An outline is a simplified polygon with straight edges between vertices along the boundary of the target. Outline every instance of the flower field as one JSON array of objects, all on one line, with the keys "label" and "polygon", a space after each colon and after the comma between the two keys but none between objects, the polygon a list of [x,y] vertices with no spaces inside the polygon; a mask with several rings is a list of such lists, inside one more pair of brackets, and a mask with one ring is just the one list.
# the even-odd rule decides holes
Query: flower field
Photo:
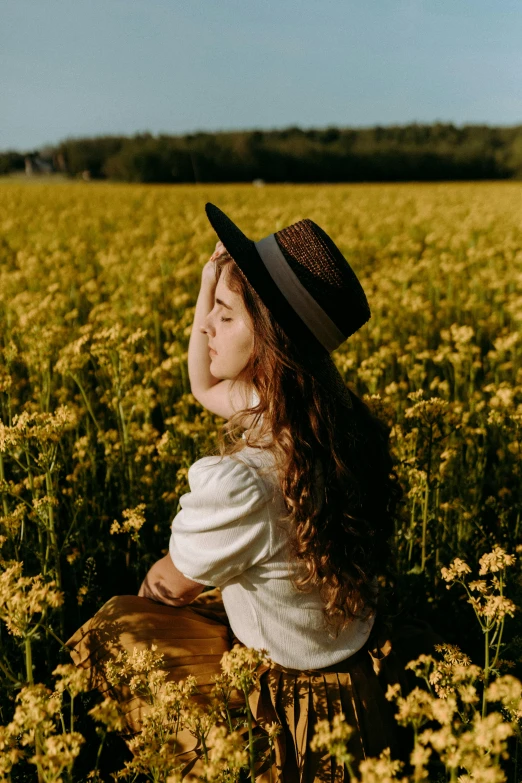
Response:
[{"label": "flower field", "polygon": [[[217,241],[203,210],[206,200],[217,204],[254,240],[308,216],[331,234],[363,284],[372,312],[371,320],[333,354],[348,384],[392,425],[391,441],[406,498],[394,533],[399,577],[395,590],[399,610],[427,619],[448,642],[439,658],[412,663],[421,685],[410,695],[388,694],[397,706],[399,722],[413,727],[415,750],[408,767],[385,756],[353,772],[363,781],[426,780],[496,783],[522,781],[521,717],[522,627],[519,608],[522,600],[522,182],[310,186],[141,186],[100,183],[0,183],[0,781],[102,780],[100,766],[120,719],[110,699],[87,710],[92,695],[61,644],[113,594],[135,594],[150,565],[165,553],[180,494],[188,491],[187,467],[214,446],[221,420],[201,407],[190,392],[186,355],[202,269]],[[172,704],[194,728],[195,736],[211,736],[203,781],[254,779],[252,745],[242,746],[241,724],[234,726],[228,714],[197,715],[188,702],[193,682],[167,690],[153,651],[135,684],[151,699],[152,716],[120,776],[131,780],[178,781],[173,752]],[[218,688],[222,704],[225,681],[248,692],[260,660],[254,653],[228,661]],[[315,741],[349,766],[347,725],[321,726]],[[134,661],[116,663],[112,677],[128,676]]]}]

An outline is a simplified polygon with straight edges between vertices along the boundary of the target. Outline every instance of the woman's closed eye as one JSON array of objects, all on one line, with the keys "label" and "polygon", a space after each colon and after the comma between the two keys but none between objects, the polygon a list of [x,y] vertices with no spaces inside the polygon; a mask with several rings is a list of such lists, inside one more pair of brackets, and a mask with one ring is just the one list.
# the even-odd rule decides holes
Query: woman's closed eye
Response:
[{"label": "woman's closed eye", "polygon": [[230,321],[233,319],[229,318],[221,317],[220,321]]}]

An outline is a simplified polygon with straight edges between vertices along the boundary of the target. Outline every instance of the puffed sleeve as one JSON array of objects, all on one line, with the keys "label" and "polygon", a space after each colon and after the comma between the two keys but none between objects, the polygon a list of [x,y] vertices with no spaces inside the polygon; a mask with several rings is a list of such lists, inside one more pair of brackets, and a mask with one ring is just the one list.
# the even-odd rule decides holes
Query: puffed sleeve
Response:
[{"label": "puffed sleeve", "polygon": [[203,585],[220,587],[229,580],[237,576],[250,567],[268,557],[270,553],[270,522],[266,506],[269,499],[269,494],[262,479],[254,468],[227,455],[219,462],[219,456],[213,455],[201,459],[191,465],[188,472],[190,491],[180,497],[181,509],[173,519],[169,550],[173,563],[183,575]]}]

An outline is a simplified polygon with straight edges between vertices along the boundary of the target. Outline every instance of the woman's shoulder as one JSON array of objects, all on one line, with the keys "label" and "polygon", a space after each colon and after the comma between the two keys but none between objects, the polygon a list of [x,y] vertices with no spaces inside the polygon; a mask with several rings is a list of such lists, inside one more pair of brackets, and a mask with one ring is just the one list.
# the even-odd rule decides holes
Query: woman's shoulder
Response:
[{"label": "woman's shoulder", "polygon": [[197,481],[201,479],[204,481],[208,480],[231,481],[248,478],[251,481],[260,481],[261,478],[256,470],[257,466],[256,460],[250,456],[242,453],[219,455],[207,455],[195,461],[190,467],[188,471],[188,477]]},{"label": "woman's shoulder", "polygon": [[268,454],[258,453],[262,450],[246,447],[240,451],[233,454],[217,455],[207,455],[192,463],[188,471],[189,482],[191,486],[209,486],[218,484],[221,488],[228,487],[233,491],[235,487],[249,487],[265,494],[271,493],[272,482],[269,475],[266,475],[266,469],[270,464],[270,458]]}]

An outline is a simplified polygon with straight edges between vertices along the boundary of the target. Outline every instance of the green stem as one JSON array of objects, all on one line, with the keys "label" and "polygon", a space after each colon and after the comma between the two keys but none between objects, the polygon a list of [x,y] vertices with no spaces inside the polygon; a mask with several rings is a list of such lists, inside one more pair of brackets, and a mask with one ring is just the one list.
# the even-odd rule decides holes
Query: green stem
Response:
[{"label": "green stem", "polygon": [[355,771],[354,770],[351,764],[348,760],[345,760],[344,762],[348,770],[350,776],[350,780],[355,779],[356,779]]},{"label": "green stem", "polygon": [[202,747],[205,760],[205,761],[208,765],[208,752],[205,741],[204,733],[202,732],[200,736],[201,738]]},{"label": "green stem", "polygon": [[31,641],[29,637],[25,637],[25,656],[26,670],[27,680],[31,686],[34,684],[33,673],[32,658],[32,654]]},{"label": "green stem", "polygon": [[415,525],[415,516],[416,500],[414,497],[413,499],[410,516],[410,538],[408,550],[408,564],[411,568],[411,562],[413,554],[414,531]]},{"label": "green stem", "polygon": [[489,657],[490,653],[489,646],[489,627],[485,631],[485,655],[484,678],[483,694],[482,707],[482,718],[486,718],[486,692],[488,684],[489,678],[490,668]]},{"label": "green stem", "polygon": [[[40,556],[40,560],[42,571],[44,575],[47,573],[47,559],[44,550],[44,544],[42,527],[39,523],[37,527]],[[27,466],[27,470],[26,470],[30,486],[32,501],[38,498],[37,492],[35,491],[34,482],[31,466],[29,451],[28,449],[24,449]],[[20,467],[25,470],[24,466],[19,462]],[[32,505],[28,504],[32,510],[33,509]]]},{"label": "green stem", "polygon": [[251,783],[255,783],[255,754],[252,723],[252,715],[249,703],[247,688],[243,685],[242,688],[245,698],[248,729],[249,741],[249,751],[250,773]]},{"label": "green stem", "polygon": [[496,651],[494,659],[491,665],[491,669],[494,669],[496,667],[498,660],[502,638],[504,627],[504,619],[502,619],[499,632],[498,641],[496,647]]},{"label": "green stem", "polygon": [[96,758],[95,767],[93,771],[93,779],[95,782],[98,778],[98,767],[102,749],[104,745],[106,737],[107,737],[107,729],[103,735],[101,742],[99,746]]},{"label": "green stem", "polygon": [[231,715],[228,705],[228,702],[225,703],[225,708],[226,712],[228,725],[231,732],[233,731],[233,727]]},{"label": "green stem", "polygon": [[60,721],[62,726],[62,730],[65,735],[66,731],[66,728],[62,710],[61,708],[59,713],[60,719]]},{"label": "green stem", "polygon": [[[0,453],[0,481],[3,482],[5,481],[4,458],[2,453]],[[3,512],[4,516],[8,516],[8,508],[7,504],[6,495],[2,490],[2,496]]]},{"label": "green stem", "polygon": [[[52,504],[50,504],[48,517],[49,521],[49,532],[54,558],[56,574],[56,579],[58,590],[62,591],[62,579],[60,559],[60,554],[56,532],[54,509]],[[45,478],[46,480],[46,492],[51,499],[55,498],[50,470],[46,470]],[[60,632],[63,637],[65,631],[65,627],[64,608],[63,604],[59,609]]]},{"label": "green stem", "polygon": [[98,423],[91,406],[83,387],[83,386],[77,376],[70,371],[69,374],[77,384],[79,388],[86,406],[87,410],[91,417],[95,425],[98,432],[102,431]]},{"label": "green stem", "polygon": [[[42,750],[42,745],[38,730],[35,730],[35,750],[37,755],[40,755]],[[45,783],[45,777],[42,771],[42,769],[39,763],[36,764],[37,770],[38,783]]]},{"label": "green stem", "polygon": [[64,649],[65,648],[65,644],[61,638],[55,634],[53,630],[48,626],[46,625],[41,626],[45,629],[45,631],[52,635],[61,645]]},{"label": "green stem", "polygon": [[16,687],[20,687],[23,685],[15,676],[4,664],[0,659],[0,668],[3,672],[6,677],[14,683]]},{"label": "green stem", "polygon": [[[53,506],[50,503],[48,515],[49,523],[49,532],[55,560],[55,565],[57,577],[57,583],[58,589],[62,590],[62,583],[60,562],[59,558],[58,543],[57,539]],[[46,491],[48,496],[52,499],[54,499],[54,494],[51,474],[48,469],[45,474],[46,484]]]},{"label": "green stem", "polygon": [[421,566],[421,570],[423,573],[425,569],[426,559],[427,530],[428,512],[429,490],[430,490],[428,481],[426,481],[425,494],[425,501],[423,513],[422,532],[422,551]]},{"label": "green stem", "polygon": [[[492,642],[493,643],[498,635],[498,641],[496,647],[496,653],[493,661],[490,668],[494,669],[497,664],[500,651],[501,644],[504,627],[505,617],[503,617],[495,632]],[[503,572],[501,571],[499,576],[500,588],[499,592],[501,597],[503,596]]]}]

